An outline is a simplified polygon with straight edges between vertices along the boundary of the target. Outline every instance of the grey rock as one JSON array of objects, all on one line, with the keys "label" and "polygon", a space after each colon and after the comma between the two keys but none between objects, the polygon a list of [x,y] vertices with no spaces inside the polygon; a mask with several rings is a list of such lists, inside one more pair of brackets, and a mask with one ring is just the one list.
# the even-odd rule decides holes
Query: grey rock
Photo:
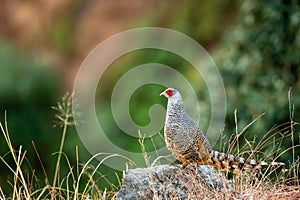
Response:
[{"label": "grey rock", "polygon": [[220,197],[226,192],[231,192],[235,189],[233,183],[225,178],[219,171],[217,171],[212,167],[208,165],[202,165],[198,166],[194,164],[188,165],[162,165],[146,168],[140,168],[128,170],[125,174],[122,187],[116,196],[116,200],[124,200],[131,199],[131,200],[140,199],[210,199],[220,195]]}]

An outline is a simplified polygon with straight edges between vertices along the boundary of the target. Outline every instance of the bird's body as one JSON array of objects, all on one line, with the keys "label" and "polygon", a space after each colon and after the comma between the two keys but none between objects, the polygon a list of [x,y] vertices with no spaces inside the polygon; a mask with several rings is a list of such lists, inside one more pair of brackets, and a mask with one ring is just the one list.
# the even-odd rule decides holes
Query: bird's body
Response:
[{"label": "bird's body", "polygon": [[185,164],[195,163],[202,164],[208,164],[217,168],[223,170],[229,171],[237,174],[244,170],[260,168],[263,165],[284,165],[284,163],[272,162],[265,162],[261,161],[249,160],[239,157],[222,153],[212,150],[211,146],[208,140],[196,123],[189,117],[185,110],[183,103],[182,98],[180,94],[175,88],[169,88],[160,94],[168,98],[168,102],[167,109],[165,125],[164,130],[164,135],[167,147],[175,158],[181,161]]}]

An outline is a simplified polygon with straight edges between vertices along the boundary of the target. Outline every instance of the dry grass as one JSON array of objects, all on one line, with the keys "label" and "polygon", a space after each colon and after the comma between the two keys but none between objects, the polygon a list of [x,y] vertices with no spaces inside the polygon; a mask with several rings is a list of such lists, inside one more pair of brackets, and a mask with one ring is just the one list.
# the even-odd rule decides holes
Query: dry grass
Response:
[{"label": "dry grass", "polygon": [[[291,113],[291,118],[290,122],[274,127],[260,138],[256,137],[250,141],[246,139],[247,130],[260,116],[255,119],[240,131],[238,129],[238,122],[235,111],[236,131],[232,138],[223,138],[226,142],[222,142],[220,148],[224,152],[252,159],[259,159],[267,161],[276,161],[286,153],[292,152],[293,157],[291,163],[286,163],[286,169],[266,168],[261,171],[257,171],[254,173],[244,173],[234,176],[225,173],[225,176],[231,178],[235,185],[234,191],[226,189],[221,193],[198,184],[195,180],[195,176],[191,175],[187,179],[187,189],[194,188],[190,192],[188,198],[215,199],[283,199],[287,200],[292,199],[300,199],[300,190],[299,169],[300,163],[298,154],[299,144],[295,144],[295,138],[299,137],[299,133],[295,133],[295,127],[300,125],[293,121],[293,109],[291,105],[290,111]],[[94,177],[99,173],[99,168],[105,160],[115,157],[124,157],[117,154],[110,154],[100,153],[95,155],[84,164],[79,163],[77,147],[76,150],[77,160],[75,166],[70,163],[68,156],[63,153],[64,139],[66,135],[68,127],[74,124],[73,117],[74,114],[71,109],[71,95],[66,95],[63,99],[54,109],[58,111],[57,117],[58,123],[62,128],[62,137],[60,147],[57,153],[56,169],[54,175],[50,177],[54,182],[49,182],[49,175],[43,166],[43,163],[37,150],[33,144],[42,169],[44,173],[44,177],[36,177],[34,172],[31,178],[23,169],[24,161],[26,157],[26,151],[21,147],[15,148],[9,136],[8,124],[5,117],[5,123],[0,123],[0,127],[9,149],[9,153],[12,157],[14,164],[9,164],[2,156],[0,159],[10,171],[13,177],[13,181],[9,182],[13,192],[5,195],[0,186],[0,199],[15,199],[19,200],[24,199],[107,199],[114,198],[117,192],[118,187],[110,183],[112,189],[109,191],[105,189],[101,190],[97,184],[100,181]],[[69,169],[69,173],[65,176],[61,178],[60,169],[60,164],[63,158],[68,163]],[[143,142],[142,136],[140,140],[145,161],[149,167],[159,163],[159,158],[151,164],[148,159]],[[288,149],[282,149],[283,142],[288,139],[292,141],[292,146]],[[44,185],[37,189],[35,182],[38,179],[44,179]],[[106,156],[95,166],[92,165],[92,161],[99,157],[97,156]],[[246,143],[241,146],[240,138],[245,139]],[[172,196],[172,199],[178,199],[180,194]],[[109,180],[102,176],[102,181],[110,182]],[[126,158],[131,165],[135,165],[128,159]],[[159,198],[159,195],[155,193],[155,197]]]},{"label": "dry grass", "polygon": [[[58,155],[54,174],[52,178],[53,182],[51,185],[48,174],[44,167],[42,160],[33,142],[33,144],[37,157],[41,165],[41,168],[44,174],[44,177],[36,177],[33,169],[32,176],[24,169],[24,161],[26,157],[26,151],[21,146],[17,149],[14,147],[9,135],[8,125],[5,113],[5,120],[4,124],[0,123],[0,127],[9,149],[9,153],[13,159],[13,163],[9,164],[4,158],[0,156],[0,159],[10,171],[13,176],[13,182],[7,182],[12,188],[12,194],[5,194],[0,186],[0,199],[15,199],[19,200],[28,199],[95,199],[101,199],[112,198],[116,193],[118,187],[113,185],[106,177],[99,174],[99,168],[103,163],[104,161],[113,157],[121,157],[127,159],[123,156],[117,154],[99,153],[90,158],[85,164],[80,164],[78,157],[78,150],[76,146],[76,163],[74,167],[70,162],[67,155],[63,153],[63,148],[68,127],[74,124],[73,117],[74,114],[71,109],[72,95],[66,94],[54,109],[59,113],[55,116],[58,120],[55,124],[62,127],[62,136],[59,150],[56,154]],[[107,182],[112,187],[111,191],[103,190],[100,189],[97,184],[99,180],[94,177],[101,177],[101,181]],[[62,160],[67,163],[70,172],[65,176],[61,178],[61,164]],[[104,157],[96,166],[91,164],[99,156]],[[38,179],[44,179],[44,186],[36,187]],[[127,163],[132,163],[129,159]]]},{"label": "dry grass", "polygon": [[[292,200],[300,198],[300,181],[299,177],[300,159],[298,154],[300,145],[293,142],[297,136],[300,139],[299,133],[295,133],[296,127],[299,127],[299,123],[293,121],[293,114],[291,114],[291,118],[289,122],[273,127],[261,137],[254,135],[253,140],[250,141],[246,139],[247,131],[263,114],[256,118],[239,132],[238,129],[237,113],[236,110],[234,114],[236,125],[236,134],[231,137],[227,142],[221,142],[224,152],[230,153],[236,155],[246,158],[259,160],[279,162],[285,162],[285,167],[276,167],[272,166],[266,167],[261,170],[253,172],[247,172],[234,176],[233,180],[235,184],[235,189],[238,194],[237,199],[281,199]],[[283,149],[283,143],[287,140],[292,141],[292,146],[287,149]],[[291,162],[284,160],[279,160],[279,158],[284,158],[287,153],[292,156]],[[240,146],[239,140],[241,136],[246,143]],[[225,199],[230,199],[230,197],[226,197]],[[293,109],[289,111],[293,113]]]},{"label": "dry grass", "polygon": [[[237,126],[237,112],[234,113],[236,121],[236,134],[229,139],[225,137],[221,138],[221,148],[224,152],[246,158],[274,162],[285,162],[287,166],[281,167],[271,166],[267,166],[263,169],[249,172],[244,172],[238,175],[219,171],[219,177],[225,176],[233,181],[234,185],[234,190],[226,187],[224,181],[223,188],[224,191],[220,192],[216,189],[202,183],[200,185],[194,168],[188,171],[184,169],[168,181],[170,185],[163,185],[167,190],[180,191],[185,191],[182,196],[179,192],[171,194],[168,198],[173,199],[180,199],[184,197],[188,199],[272,199],[281,199],[292,200],[300,199],[300,185],[299,172],[300,164],[299,155],[295,152],[299,151],[299,144],[293,143],[293,146],[287,149],[282,148],[283,141],[294,139],[300,136],[293,131],[300,125],[292,120],[289,122],[273,127],[259,139],[256,135],[252,141],[247,140],[246,135],[248,130],[263,114],[256,118],[239,132]],[[157,158],[151,165],[144,147],[144,139],[140,133],[140,142],[145,161],[148,167],[152,167],[156,163],[160,163],[158,159],[166,159],[165,157]],[[278,159],[288,153],[290,155],[297,156],[292,158],[291,163]],[[156,181],[150,181],[153,182],[152,189],[155,199],[161,198],[155,188],[157,184]],[[184,177],[178,181],[182,182],[181,188],[174,187],[173,183],[178,182],[177,177]],[[240,144],[239,139],[244,139],[245,144]],[[151,174],[149,174],[151,180],[156,179]]]},{"label": "dry grass", "polygon": [[[247,140],[248,129],[265,114],[263,114],[257,117],[240,131],[238,129],[237,111],[235,111],[234,115],[236,123],[236,133],[230,138],[222,137],[220,143],[221,144],[220,149],[227,153],[250,159],[260,160],[272,162],[285,162],[285,167],[268,166],[260,170],[249,172],[245,172],[238,175],[234,175],[230,173],[219,172],[220,176],[224,175],[232,180],[235,186],[233,191],[224,187],[225,191],[223,192],[219,192],[215,189],[205,187],[196,180],[196,173],[187,174],[182,182],[187,183],[182,185],[182,189],[187,191],[186,196],[187,199],[258,199],[279,199],[292,200],[300,199],[300,181],[299,177],[300,169],[300,158],[298,154],[300,145],[295,143],[296,138],[300,139],[299,133],[295,132],[296,128],[299,128],[299,123],[293,121],[293,114],[291,114],[291,118],[289,122],[273,127],[261,137],[254,135],[253,140]],[[140,133],[140,141],[146,162],[149,167],[154,165],[149,163],[149,160],[145,151],[143,140]],[[288,149],[284,149],[283,146],[284,141],[291,141],[292,146]],[[182,197],[178,192],[168,197],[172,199],[179,199]],[[280,160],[280,158],[286,158],[285,154],[293,155],[290,161],[284,160]],[[157,199],[160,199],[154,189],[152,189]],[[241,145],[240,140],[241,139],[246,142]],[[154,161],[159,163],[158,158]],[[170,182],[176,181],[173,178]],[[173,190],[178,190],[178,188],[173,188]],[[289,112],[293,112],[292,108]],[[186,185],[190,185],[186,189]],[[167,188],[170,189],[169,185]]]}]

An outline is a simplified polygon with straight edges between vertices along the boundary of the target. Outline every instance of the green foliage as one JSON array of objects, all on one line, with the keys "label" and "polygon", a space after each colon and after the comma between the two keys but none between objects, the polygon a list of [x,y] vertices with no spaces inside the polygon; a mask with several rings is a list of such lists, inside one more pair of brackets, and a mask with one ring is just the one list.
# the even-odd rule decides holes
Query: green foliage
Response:
[{"label": "green foliage", "polygon": [[[0,121],[4,123],[4,113],[6,110],[8,121],[9,119],[15,128],[11,132],[11,139],[16,146],[21,145],[27,149],[29,149],[28,158],[36,161],[30,163],[32,167],[39,166],[39,164],[32,147],[32,141],[34,141],[38,149],[41,149],[41,154],[51,157],[51,154],[57,150],[57,146],[60,136],[53,137],[52,120],[53,122],[53,113],[49,112],[51,105],[54,105],[60,94],[59,83],[60,81],[53,71],[52,71],[40,60],[32,60],[22,51],[15,48],[12,44],[1,42],[0,47]],[[1,137],[0,142],[0,155],[6,154],[8,150],[4,142]],[[3,176],[1,181],[5,181],[7,177],[6,170],[2,170],[1,175]],[[51,165],[51,159],[46,159],[44,163],[46,167]],[[3,163],[0,163],[0,168],[3,168]],[[0,181],[0,185],[5,184]],[[48,137],[52,138],[50,141]]]},{"label": "green foliage", "polygon": [[2,106],[10,104],[10,105],[31,104],[35,102],[47,104],[52,100],[53,102],[55,96],[55,92],[58,87],[58,82],[53,81],[54,77],[54,73],[49,73],[47,67],[39,60],[31,61],[22,51],[18,50],[10,44],[1,42],[0,45],[0,89],[0,102]]},{"label": "green foliage", "polygon": [[197,41],[206,48],[211,46],[217,42],[218,42],[222,35],[236,20],[236,15],[240,2],[235,0],[234,1],[224,0],[207,1],[189,0],[185,0],[183,1],[157,1],[157,7],[154,12],[141,19],[137,20],[137,25],[146,26],[155,26],[169,28],[174,30],[179,31],[191,37]]},{"label": "green foliage", "polygon": [[[267,113],[264,117],[254,124],[251,131],[261,133],[262,136],[268,129],[275,125],[290,121],[293,114],[293,121],[299,121],[300,101],[300,69],[299,71],[300,61],[299,53],[300,45],[300,6],[299,1],[256,1],[246,1],[242,6],[240,23],[236,27],[233,34],[227,39],[227,45],[230,46],[230,52],[222,55],[221,69],[226,86],[226,90],[228,97],[228,129],[234,133],[233,109],[238,108],[238,114],[239,124],[242,128],[261,113]],[[292,87],[292,96],[291,102],[295,106],[289,105],[288,91]],[[286,147],[292,145],[287,143]],[[295,137],[296,142],[300,141]]]},{"label": "green foliage", "polygon": [[[16,149],[21,145],[26,151],[25,161],[22,162],[22,169],[25,175],[36,180],[32,187],[44,187],[46,178],[52,183],[55,170],[55,162],[58,156],[59,146],[62,135],[59,127],[53,128],[55,110],[50,109],[60,99],[62,82],[58,75],[40,60],[32,58],[29,54],[7,42],[0,43],[0,122],[4,125],[4,113],[7,112],[7,119],[13,128],[9,130],[10,137],[13,144]],[[76,132],[74,127],[69,127],[67,135],[64,131],[66,141],[62,151],[67,157],[62,156],[59,170],[60,176],[56,182],[62,183],[61,177],[65,177],[70,171],[68,164],[72,167],[76,165],[77,159],[87,160],[90,156],[82,144]],[[13,182],[13,177],[11,172],[1,160],[0,165],[1,172],[0,187],[3,192],[9,196],[12,194],[12,188],[6,181]],[[3,137],[0,137],[0,156],[11,166],[15,167],[14,161],[11,157],[11,153]],[[101,165],[101,172],[112,177],[109,179],[116,182],[115,173],[105,166]],[[102,188],[110,188],[111,185],[103,181],[97,185]],[[40,157],[42,164],[40,162],[34,149],[34,145]],[[45,177],[42,168],[46,169],[48,177]],[[74,154],[77,145],[79,157]],[[95,178],[104,176],[96,173]],[[78,190],[85,188],[83,183]],[[98,162],[94,162],[96,167]]]}]

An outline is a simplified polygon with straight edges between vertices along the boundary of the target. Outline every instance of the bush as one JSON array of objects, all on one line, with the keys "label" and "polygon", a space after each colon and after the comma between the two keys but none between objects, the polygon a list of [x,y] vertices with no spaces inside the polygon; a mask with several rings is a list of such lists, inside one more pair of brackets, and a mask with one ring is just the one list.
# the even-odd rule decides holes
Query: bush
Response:
[{"label": "bush", "polygon": [[[31,162],[29,167],[35,168],[40,165],[37,160],[32,146],[32,141],[34,141],[38,149],[42,149],[41,154],[49,156],[50,159],[45,160],[45,166],[48,167],[52,165],[51,162],[51,153],[57,151],[60,135],[52,137],[51,135],[53,131],[52,127],[53,115],[51,112],[51,106],[54,105],[60,95],[60,81],[57,75],[51,70],[40,60],[33,60],[21,50],[15,48],[12,44],[1,42],[0,47],[0,121],[4,123],[4,113],[6,110],[8,120],[13,124],[14,128],[10,133],[11,135],[11,139],[16,146],[21,145],[28,150],[27,158],[31,160],[35,160],[35,162]],[[0,142],[1,147],[0,152],[1,156],[6,155],[8,148],[4,141],[1,137]],[[8,171],[3,170],[1,174],[1,181],[6,181]],[[4,169],[3,163],[1,161],[0,168]],[[0,182],[0,185],[8,185],[4,182]]]},{"label": "bush", "polygon": [[[262,120],[259,120],[251,129],[252,132],[261,133],[262,137],[265,131],[276,124],[280,124],[291,121],[299,121],[300,97],[300,82],[299,78],[300,72],[300,59],[299,55],[300,43],[300,6],[299,1],[263,1],[255,0],[253,1],[246,1],[241,8],[241,21],[236,27],[232,35],[227,38],[227,45],[231,47],[229,53],[224,53],[220,63],[228,97],[228,104],[227,127],[230,132],[235,132],[233,111],[236,107],[238,111],[239,126],[243,127],[260,114],[266,113]],[[288,91],[292,87],[291,93],[293,98],[288,99]],[[289,142],[285,143],[287,148],[293,145]],[[299,138],[294,137],[295,142],[299,144]],[[290,100],[292,104],[288,104]]]}]

